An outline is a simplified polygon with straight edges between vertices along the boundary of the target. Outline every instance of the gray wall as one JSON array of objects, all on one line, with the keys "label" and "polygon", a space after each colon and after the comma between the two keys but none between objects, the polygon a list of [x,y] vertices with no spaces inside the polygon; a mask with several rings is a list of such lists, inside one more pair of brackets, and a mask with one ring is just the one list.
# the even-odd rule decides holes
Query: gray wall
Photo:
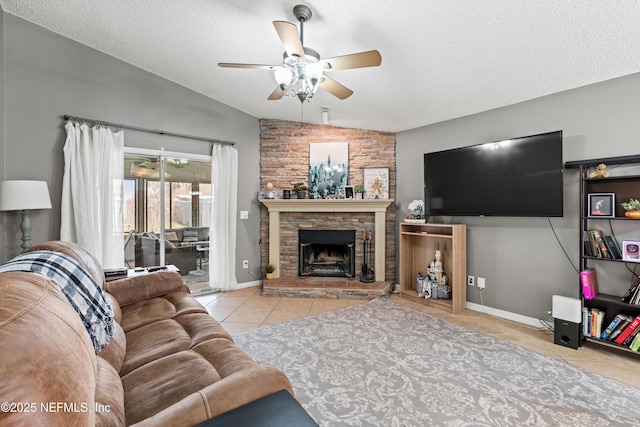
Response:
[{"label": "gray wall", "polygon": [[[0,139],[4,168],[0,170],[1,179],[35,179],[48,181],[54,209],[35,212],[33,216],[33,244],[59,238],[61,186],[64,165],[62,152],[65,136],[62,115],[67,114],[131,125],[236,142],[239,155],[239,185],[238,210],[251,210],[248,220],[238,221],[237,256],[238,283],[256,279],[241,268],[241,259],[255,260],[252,265],[259,267],[259,207],[255,201],[259,183],[259,127],[257,119],[183,87],[11,15],[3,13],[4,105],[4,139]],[[176,140],[158,135],[125,131],[125,145],[211,155],[211,144],[186,140]],[[0,233],[1,261],[11,258],[20,252],[19,214],[4,213],[4,231]]]},{"label": "gray wall", "polygon": [[[5,138],[4,125],[4,87],[5,89],[4,66],[4,13],[0,6],[0,181],[4,176],[4,166],[6,158],[4,151],[4,142]],[[3,215],[0,211],[0,263],[3,259],[2,253],[2,248],[4,248],[4,224]]]},{"label": "gray wall", "polygon": [[[636,74],[478,114],[432,125],[397,134],[397,197],[399,206],[398,219],[406,217],[408,203],[415,199],[423,199],[423,153],[557,130],[564,130],[564,161],[638,154],[638,147],[640,99],[637,95],[640,91],[640,75]],[[487,278],[487,286],[481,297],[478,288],[467,287],[467,300],[494,308],[535,318],[546,317],[545,311],[551,309],[551,296],[555,294],[578,297],[577,274],[560,246],[566,250],[574,265],[578,265],[580,234],[578,230],[578,175],[576,170],[564,170],[564,218],[550,218],[559,239],[558,243],[546,218],[481,218],[477,217],[433,218],[434,222],[442,221],[468,224],[467,270],[469,274]]]}]

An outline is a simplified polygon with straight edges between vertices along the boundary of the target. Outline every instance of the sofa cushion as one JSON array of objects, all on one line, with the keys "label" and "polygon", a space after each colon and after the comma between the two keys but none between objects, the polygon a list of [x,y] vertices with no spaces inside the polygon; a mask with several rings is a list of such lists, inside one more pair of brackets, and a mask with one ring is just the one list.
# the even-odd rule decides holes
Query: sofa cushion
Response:
[{"label": "sofa cushion", "polygon": [[158,272],[156,273],[130,278],[112,281],[105,284],[105,290],[113,296],[117,301],[121,308],[141,301],[175,292],[188,290],[181,277],[177,273],[169,272]]},{"label": "sofa cushion", "polygon": [[126,419],[128,425],[141,421],[174,404],[186,397],[221,379],[219,374],[208,361],[196,352],[187,350],[155,360],[121,377],[124,391]]},{"label": "sofa cushion", "polygon": [[113,367],[116,372],[119,372],[122,366],[126,352],[126,337],[124,331],[118,323],[114,323],[114,332],[108,345],[103,348],[98,354],[99,358],[103,359]]},{"label": "sofa cushion", "polygon": [[119,374],[116,371],[108,362],[98,356],[97,361],[97,384],[95,398],[95,404],[96,426],[125,426],[125,418],[124,394]]},{"label": "sofa cushion", "polygon": [[133,330],[141,327],[145,325],[155,323],[162,320],[172,319],[176,314],[175,306],[164,298],[159,297],[142,301],[126,307],[122,307],[123,317],[122,327],[126,333]]},{"label": "sofa cushion", "polygon": [[165,230],[165,239],[171,242],[175,243],[180,242],[181,239],[178,237],[176,231],[169,231]]},{"label": "sofa cushion", "polygon": [[183,242],[197,242],[198,240],[198,234],[197,230],[185,230],[183,233]]},{"label": "sofa cushion", "polygon": [[127,333],[128,351],[119,375],[125,375],[137,368],[156,359],[182,351],[189,349],[191,342],[191,338],[184,329],[174,319],[166,319],[144,325]]}]

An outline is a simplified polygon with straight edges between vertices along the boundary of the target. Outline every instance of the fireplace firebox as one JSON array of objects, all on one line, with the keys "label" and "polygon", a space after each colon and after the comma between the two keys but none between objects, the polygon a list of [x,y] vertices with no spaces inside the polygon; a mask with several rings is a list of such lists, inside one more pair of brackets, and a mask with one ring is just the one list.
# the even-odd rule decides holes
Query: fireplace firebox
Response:
[{"label": "fireplace firebox", "polygon": [[355,277],[355,230],[298,230],[299,242],[299,276],[350,277]]}]

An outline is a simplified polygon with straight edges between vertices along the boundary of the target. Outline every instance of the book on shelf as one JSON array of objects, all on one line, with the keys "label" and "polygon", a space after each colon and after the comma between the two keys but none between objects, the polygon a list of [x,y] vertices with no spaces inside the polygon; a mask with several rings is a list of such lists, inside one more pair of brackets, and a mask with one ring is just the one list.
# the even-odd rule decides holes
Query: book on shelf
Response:
[{"label": "book on shelf", "polygon": [[586,307],[582,307],[582,326],[583,330],[582,332],[583,336],[591,336],[590,333],[590,313],[588,308]]},{"label": "book on shelf", "polygon": [[638,316],[633,319],[629,324],[619,335],[614,341],[618,344],[623,344],[627,337],[631,334],[639,327],[640,327],[640,316]]},{"label": "book on shelf", "polygon": [[581,284],[584,298],[590,300],[594,298],[598,293],[598,286],[596,270],[592,268],[587,270],[581,271],[579,274]]},{"label": "book on shelf", "polygon": [[610,336],[607,339],[607,341],[615,341],[617,338],[626,328],[633,320],[633,316],[626,316],[625,314],[624,318],[612,332]]},{"label": "book on shelf", "polygon": [[640,327],[637,327],[636,329],[632,331],[629,335],[622,343],[622,345],[626,347],[630,347],[631,344],[640,331]]},{"label": "book on shelf", "polygon": [[613,236],[607,235],[606,235],[602,237],[608,249],[612,259],[622,259],[622,253],[620,247],[617,242]]},{"label": "book on shelf", "polygon": [[638,351],[640,348],[640,334],[636,334],[636,335],[631,344],[629,347],[632,350],[630,351],[638,352]]},{"label": "book on shelf", "polygon": [[637,276],[627,291],[621,299],[621,302],[627,303],[631,303],[630,302],[635,294],[639,287],[640,280],[639,280]]},{"label": "book on shelf", "polygon": [[601,310],[597,310],[599,311],[596,314],[596,323],[595,330],[593,336],[598,338],[601,334],[602,328],[602,324],[604,320],[605,312]]},{"label": "book on shelf", "polygon": [[640,302],[640,277],[636,276],[631,285],[623,297],[621,298],[621,302],[638,305]]},{"label": "book on shelf", "polygon": [[622,314],[617,314],[614,318],[601,334],[600,338],[604,340],[608,339],[611,334],[626,316]]},{"label": "book on shelf", "polygon": [[599,246],[597,243],[595,235],[597,230],[593,230],[591,229],[586,231],[590,249],[590,256],[602,258],[602,255],[600,251]]}]

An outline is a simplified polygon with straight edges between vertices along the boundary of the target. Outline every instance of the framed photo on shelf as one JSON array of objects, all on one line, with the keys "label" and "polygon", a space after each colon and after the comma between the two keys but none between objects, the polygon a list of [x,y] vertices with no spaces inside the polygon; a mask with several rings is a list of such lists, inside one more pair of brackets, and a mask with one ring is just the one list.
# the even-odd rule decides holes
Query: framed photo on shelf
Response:
[{"label": "framed photo on shelf", "polygon": [[624,240],[622,243],[622,259],[625,261],[636,262],[640,262],[640,241],[630,241]]},{"label": "framed photo on shelf", "polygon": [[389,168],[364,168],[364,176],[365,198],[370,199],[389,199]]},{"label": "framed photo on shelf", "polygon": [[588,196],[588,217],[615,217],[615,193],[589,193]]},{"label": "framed photo on shelf", "polygon": [[354,197],[354,187],[352,186],[345,186],[345,199],[353,199]]}]

